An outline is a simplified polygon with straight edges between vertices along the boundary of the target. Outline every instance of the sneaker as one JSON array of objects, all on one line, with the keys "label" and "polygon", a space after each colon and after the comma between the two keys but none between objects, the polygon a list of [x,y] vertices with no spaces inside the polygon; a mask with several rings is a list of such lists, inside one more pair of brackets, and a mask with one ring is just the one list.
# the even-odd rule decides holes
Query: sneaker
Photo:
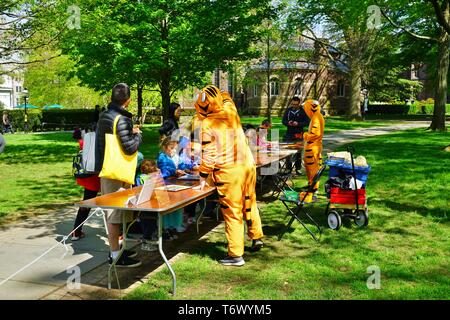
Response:
[{"label": "sneaker", "polygon": [[173,240],[174,240],[178,239],[177,232],[176,228],[170,228],[168,231]]},{"label": "sneaker", "polygon": [[149,240],[143,239],[141,246],[141,250],[146,251],[153,252],[158,250],[158,247]]},{"label": "sneaker", "polygon": [[171,241],[174,240],[172,236],[169,232],[168,230],[165,230],[162,235],[163,240],[167,241]]},{"label": "sneaker", "polygon": [[227,257],[219,261],[223,266],[243,266],[245,263],[244,259],[241,257],[233,257],[227,256]]},{"label": "sneaker", "polygon": [[[119,259],[116,264],[117,267],[129,268],[133,267],[137,267],[141,265],[142,263],[141,261],[137,260],[136,260],[125,255],[122,255]],[[108,261],[109,264],[112,264],[113,260],[111,256],[109,256]]]},{"label": "sneaker", "polygon": [[182,226],[180,227],[176,227],[176,232],[181,233],[185,232],[187,229],[186,227]]},{"label": "sneaker", "polygon": [[135,251],[125,249],[123,253],[123,255],[127,256],[129,258],[133,258],[137,256],[137,252]]},{"label": "sneaker", "polygon": [[254,251],[255,252],[260,250],[264,245],[263,241],[260,239],[254,239],[253,241],[252,239],[252,244],[251,251]]},{"label": "sneaker", "polygon": [[82,230],[81,232],[77,234],[76,232],[74,233],[72,233],[71,241],[77,241],[86,236],[84,232]]}]

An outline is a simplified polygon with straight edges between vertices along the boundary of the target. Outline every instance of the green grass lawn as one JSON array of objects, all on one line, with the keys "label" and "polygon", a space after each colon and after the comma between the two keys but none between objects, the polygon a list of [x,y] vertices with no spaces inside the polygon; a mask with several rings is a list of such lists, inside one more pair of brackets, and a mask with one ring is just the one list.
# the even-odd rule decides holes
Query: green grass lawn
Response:
[{"label": "green grass lawn", "polygon": [[[338,232],[327,229],[324,198],[312,212],[324,229],[320,243],[315,243],[299,224],[295,223],[281,242],[276,239],[285,222],[285,210],[279,201],[260,202],[266,245],[262,252],[245,254],[246,264],[243,268],[222,267],[216,261],[226,255],[226,240],[223,232],[215,232],[206,240],[202,240],[172,266],[177,274],[178,290],[176,299],[404,299],[450,299],[450,228],[449,224],[450,202],[448,187],[450,183],[450,154],[441,150],[450,141],[450,133],[444,134],[415,130],[370,138],[353,143],[358,155],[365,155],[372,168],[367,186],[370,223],[367,228],[358,228],[348,221]],[[171,278],[165,267],[149,281],[128,295],[125,299],[173,299],[170,294]],[[371,266],[378,266],[381,272],[381,289],[368,289],[366,282],[370,275],[366,269]],[[302,178],[294,181],[297,187],[303,186],[306,181]],[[322,187],[327,178],[326,173],[322,180]]]}]

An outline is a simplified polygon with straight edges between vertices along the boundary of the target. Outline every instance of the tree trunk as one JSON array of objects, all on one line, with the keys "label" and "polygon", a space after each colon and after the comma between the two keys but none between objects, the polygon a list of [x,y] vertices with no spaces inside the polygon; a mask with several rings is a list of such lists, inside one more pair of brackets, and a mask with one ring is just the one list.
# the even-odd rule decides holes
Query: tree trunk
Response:
[{"label": "tree trunk", "polygon": [[[137,88],[137,103],[138,107],[137,114],[138,119],[141,121],[143,104],[143,88],[145,88],[141,85],[138,85]],[[143,120],[142,123],[143,125]]]},{"label": "tree trunk", "polygon": [[361,82],[362,71],[360,67],[357,63],[350,64],[350,105],[347,114],[350,120],[362,120],[360,106]]},{"label": "tree trunk", "polygon": [[[445,122],[445,113],[447,98],[447,79],[449,64],[449,36],[444,29],[442,29],[439,43],[438,54],[437,77],[437,84],[435,94],[435,100],[433,116],[432,122],[429,128],[434,131],[446,131]],[[446,15],[447,21],[449,15],[447,11]]]},{"label": "tree trunk", "polygon": [[266,117],[270,122],[271,120],[271,102],[270,83],[271,70],[270,61],[270,32],[267,37],[267,44],[266,42],[267,48],[266,56],[267,54],[267,110]]},{"label": "tree trunk", "polygon": [[162,111],[163,121],[169,118],[169,107],[171,98],[170,81],[171,76],[169,58],[169,48],[168,41],[169,31],[167,21],[163,19],[162,28],[162,33],[163,51],[164,68],[161,73],[160,89],[161,93],[162,103]]}]

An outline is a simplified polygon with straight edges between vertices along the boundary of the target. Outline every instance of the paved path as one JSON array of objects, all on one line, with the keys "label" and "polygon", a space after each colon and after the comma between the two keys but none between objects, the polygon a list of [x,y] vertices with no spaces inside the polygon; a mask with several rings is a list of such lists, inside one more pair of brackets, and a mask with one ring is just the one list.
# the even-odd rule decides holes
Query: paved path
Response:
[{"label": "paved path", "polygon": [[[64,256],[66,250],[64,246],[60,245],[37,262],[5,283],[0,286],[0,299],[75,299],[88,298],[95,299],[119,297],[120,291],[105,291],[106,284],[105,279],[107,267],[106,263],[108,252],[107,241],[101,218],[94,216],[92,220],[87,223],[84,229],[88,237],[78,242],[67,241],[68,253]],[[0,228],[0,284],[5,279],[41,255],[48,249],[56,245],[66,235],[72,230],[77,208],[69,207],[62,212],[43,215],[18,223]],[[429,122],[410,122],[398,125],[339,132],[325,136],[324,141],[324,153],[334,150],[338,145],[371,136],[386,134],[395,131],[413,128],[427,128]],[[156,253],[147,255],[142,259],[147,261],[139,271],[135,270],[119,271],[121,279],[127,278],[121,286],[126,287],[147,274],[149,270],[154,270],[162,265],[162,261]],[[67,280],[73,273],[72,266],[78,266],[81,272],[82,288],[79,295],[72,290],[67,290]],[[168,252],[168,257],[176,257],[180,251],[179,244],[166,245]],[[212,223],[208,230],[205,224],[204,233],[215,227]],[[196,235],[191,239],[199,239]]]}]

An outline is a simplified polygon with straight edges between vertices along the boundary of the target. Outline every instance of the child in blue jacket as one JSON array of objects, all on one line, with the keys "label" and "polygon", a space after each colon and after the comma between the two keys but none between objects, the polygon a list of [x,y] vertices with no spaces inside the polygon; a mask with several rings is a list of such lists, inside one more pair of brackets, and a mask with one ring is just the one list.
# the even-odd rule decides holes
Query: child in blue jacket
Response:
[{"label": "child in blue jacket", "polygon": [[[186,174],[181,170],[177,169],[177,167],[179,160],[176,150],[178,143],[175,141],[171,141],[171,137],[167,137],[162,141],[161,146],[161,151],[158,156],[157,161],[157,165],[161,172],[162,177],[166,179],[170,177],[177,177]],[[183,232],[187,229],[183,225],[183,209],[179,209],[170,214],[164,216],[163,219],[164,232],[166,240],[171,240],[168,238],[176,239],[177,237],[176,232]]]}]

